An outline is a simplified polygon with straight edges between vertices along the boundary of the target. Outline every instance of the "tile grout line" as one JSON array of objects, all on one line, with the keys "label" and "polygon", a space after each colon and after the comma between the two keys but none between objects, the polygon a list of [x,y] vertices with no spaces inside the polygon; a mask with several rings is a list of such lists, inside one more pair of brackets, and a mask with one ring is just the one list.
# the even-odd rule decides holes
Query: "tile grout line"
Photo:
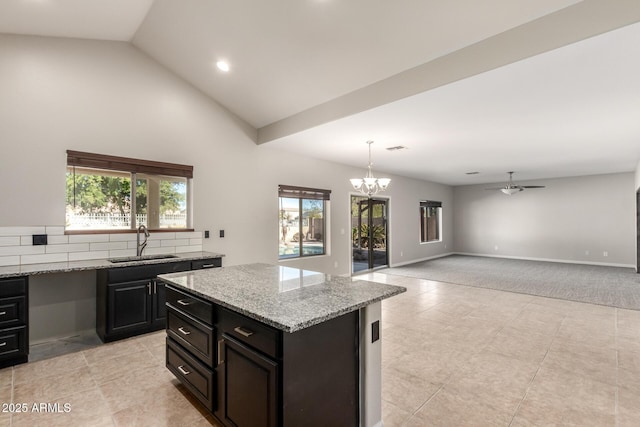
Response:
[{"label": "tile grout line", "polygon": [[434,398],[435,398],[445,386],[446,382],[448,381],[452,374],[450,374],[436,391],[422,404],[414,411],[412,412],[410,417],[404,422],[403,421],[403,425],[416,415],[417,411],[418,412],[425,406]]},{"label": "tile grout line", "polygon": [[[556,339],[560,326],[558,326],[552,339],[546,351],[544,356],[541,361],[536,372],[531,379],[520,402],[518,404],[510,422],[508,427],[511,427],[520,408],[522,404],[525,400],[531,388],[531,386],[535,379],[538,375],[554,341]],[[566,319],[566,315],[560,323],[561,324]]]}]

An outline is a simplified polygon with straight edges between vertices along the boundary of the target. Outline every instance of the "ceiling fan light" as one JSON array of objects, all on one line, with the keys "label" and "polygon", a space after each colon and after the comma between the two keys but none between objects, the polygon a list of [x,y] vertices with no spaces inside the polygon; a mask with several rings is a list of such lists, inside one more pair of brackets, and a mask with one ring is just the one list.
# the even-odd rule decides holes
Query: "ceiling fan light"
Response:
[{"label": "ceiling fan light", "polygon": [[522,190],[516,187],[509,187],[507,188],[502,188],[501,191],[502,192],[505,194],[510,195],[512,195]]}]

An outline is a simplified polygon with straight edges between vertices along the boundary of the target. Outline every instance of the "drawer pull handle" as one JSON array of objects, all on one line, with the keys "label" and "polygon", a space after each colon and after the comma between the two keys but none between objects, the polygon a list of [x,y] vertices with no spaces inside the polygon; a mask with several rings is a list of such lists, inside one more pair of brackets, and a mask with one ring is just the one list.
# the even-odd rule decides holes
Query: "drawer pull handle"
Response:
[{"label": "drawer pull handle", "polygon": [[220,365],[224,363],[223,352],[222,347],[224,343],[224,340],[222,339],[220,340],[219,340],[217,345],[218,361],[218,365]]},{"label": "drawer pull handle", "polygon": [[249,330],[245,329],[244,329],[241,327],[236,327],[235,326],[234,331],[245,337],[249,337],[255,333]]},{"label": "drawer pull handle", "polygon": [[178,300],[177,303],[183,306],[187,306],[191,304],[191,301],[186,300],[182,299],[180,300]]},{"label": "drawer pull handle", "polygon": [[213,268],[214,266],[214,264],[204,264],[203,263],[202,268]]},{"label": "drawer pull handle", "polygon": [[180,365],[182,366],[178,366],[177,369],[184,375],[189,375],[191,372],[184,369],[184,365]]},{"label": "drawer pull handle", "polygon": [[3,316],[7,314],[6,311],[2,311],[4,312],[0,312],[0,316]]},{"label": "drawer pull handle", "polygon": [[2,342],[1,344],[0,342],[0,347],[4,346],[8,343],[6,342]]},{"label": "drawer pull handle", "polygon": [[190,334],[192,332],[184,330],[184,328],[183,327],[179,327],[178,330],[180,332],[184,335],[185,335],[185,336]]}]

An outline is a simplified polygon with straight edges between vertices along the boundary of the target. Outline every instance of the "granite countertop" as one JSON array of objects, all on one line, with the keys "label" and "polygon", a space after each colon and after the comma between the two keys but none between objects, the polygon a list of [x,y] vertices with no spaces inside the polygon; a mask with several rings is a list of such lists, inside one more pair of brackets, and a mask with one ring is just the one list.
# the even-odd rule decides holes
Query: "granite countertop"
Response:
[{"label": "granite countertop", "polygon": [[3,278],[28,275],[35,275],[52,273],[56,273],[113,268],[128,267],[140,265],[144,265],[165,263],[189,260],[194,260],[223,257],[223,254],[202,251],[200,252],[192,252],[177,254],[170,254],[176,256],[171,258],[136,260],[125,262],[112,263],[107,259],[101,259],[52,263],[32,264],[5,266],[0,267],[0,278]]},{"label": "granite countertop", "polygon": [[249,264],[212,269],[160,275],[158,277],[166,282],[187,290],[205,299],[286,332],[294,332],[329,320],[406,291],[404,287],[352,279],[348,277],[332,276],[317,272],[267,264]]}]

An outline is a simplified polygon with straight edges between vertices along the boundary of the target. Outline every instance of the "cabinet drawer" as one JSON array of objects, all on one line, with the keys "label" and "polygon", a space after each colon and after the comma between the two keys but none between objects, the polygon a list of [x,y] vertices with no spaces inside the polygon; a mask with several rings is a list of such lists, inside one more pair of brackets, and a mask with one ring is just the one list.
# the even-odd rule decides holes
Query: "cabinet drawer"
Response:
[{"label": "cabinet drawer", "polygon": [[195,319],[181,313],[170,307],[167,311],[167,333],[168,335],[209,366],[213,366],[214,354],[214,346],[213,344],[215,339],[212,328]]},{"label": "cabinet drawer", "polygon": [[170,338],[167,338],[166,355],[166,366],[193,394],[198,399],[211,411],[215,410],[214,387],[214,373],[200,362],[191,356]]},{"label": "cabinet drawer", "polygon": [[8,357],[20,354],[27,354],[26,331],[26,326],[17,327],[11,328],[0,331],[0,358]]},{"label": "cabinet drawer", "polygon": [[0,299],[0,327],[15,326],[21,324],[26,324],[26,310],[25,312],[26,299],[23,295],[22,297],[6,298]]},{"label": "cabinet drawer", "polygon": [[16,277],[18,278],[0,279],[0,298],[5,297],[20,296],[25,295],[26,291],[27,283],[27,279],[24,277]]},{"label": "cabinet drawer", "polygon": [[213,324],[213,307],[212,303],[185,293],[168,285],[166,287],[166,301],[168,305],[193,317],[210,326]]},{"label": "cabinet drawer", "polygon": [[160,274],[163,274],[190,270],[192,264],[188,261],[181,261],[177,262],[173,262],[135,266],[107,269],[107,282],[112,283],[150,279],[155,277]]},{"label": "cabinet drawer", "polygon": [[272,357],[277,358],[281,357],[280,350],[281,332],[257,321],[221,307],[217,306],[217,325],[220,330],[220,333],[224,333]]},{"label": "cabinet drawer", "polygon": [[212,268],[219,267],[222,265],[221,258],[208,258],[210,259],[195,260],[191,262],[191,268],[192,270]]}]

